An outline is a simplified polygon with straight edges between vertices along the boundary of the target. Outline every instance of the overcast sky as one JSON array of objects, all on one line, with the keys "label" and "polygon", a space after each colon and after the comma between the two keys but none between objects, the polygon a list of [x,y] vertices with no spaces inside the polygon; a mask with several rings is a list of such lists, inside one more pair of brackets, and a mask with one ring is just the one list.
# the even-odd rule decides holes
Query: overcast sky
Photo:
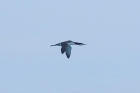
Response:
[{"label": "overcast sky", "polygon": [[[0,93],[140,93],[140,0],[1,0],[0,3]],[[66,40],[70,40],[87,44],[88,45],[82,46],[72,46],[72,54],[69,60],[64,53],[63,56],[60,51],[61,47],[50,47],[51,44],[55,44]]]}]

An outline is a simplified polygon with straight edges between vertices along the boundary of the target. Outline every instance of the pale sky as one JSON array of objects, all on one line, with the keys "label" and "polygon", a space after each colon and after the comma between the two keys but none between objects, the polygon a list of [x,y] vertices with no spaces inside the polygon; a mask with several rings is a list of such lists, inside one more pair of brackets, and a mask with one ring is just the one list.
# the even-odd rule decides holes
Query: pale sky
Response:
[{"label": "pale sky", "polygon": [[[1,0],[0,3],[0,93],[140,93],[140,0],[71,0]],[[69,60],[64,53],[63,56],[60,51],[61,47],[50,47],[50,45],[65,41],[70,40],[87,44],[88,45],[82,46],[72,46],[72,54]]]}]

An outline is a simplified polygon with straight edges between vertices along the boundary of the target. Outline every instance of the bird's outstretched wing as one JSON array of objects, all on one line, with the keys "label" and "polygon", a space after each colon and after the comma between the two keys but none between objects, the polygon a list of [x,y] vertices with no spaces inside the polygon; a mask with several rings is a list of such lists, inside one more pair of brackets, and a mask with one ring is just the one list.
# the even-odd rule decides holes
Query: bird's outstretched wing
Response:
[{"label": "bird's outstretched wing", "polygon": [[71,52],[72,47],[68,44],[67,45],[66,50],[66,54],[67,58],[70,58]]}]

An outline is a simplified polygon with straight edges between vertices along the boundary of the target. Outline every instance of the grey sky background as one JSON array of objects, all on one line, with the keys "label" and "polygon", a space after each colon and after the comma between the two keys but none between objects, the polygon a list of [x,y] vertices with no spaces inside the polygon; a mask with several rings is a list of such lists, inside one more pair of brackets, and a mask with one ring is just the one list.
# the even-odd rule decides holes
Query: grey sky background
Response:
[{"label": "grey sky background", "polygon": [[[105,0],[107,1],[99,0],[39,0],[1,0],[0,3],[0,93],[140,93],[140,24],[140,0]],[[55,44],[66,40],[70,40],[80,42],[87,44],[86,46],[72,46],[72,53],[70,59],[67,59],[65,54],[61,56],[60,47],[50,47],[51,44]]]}]

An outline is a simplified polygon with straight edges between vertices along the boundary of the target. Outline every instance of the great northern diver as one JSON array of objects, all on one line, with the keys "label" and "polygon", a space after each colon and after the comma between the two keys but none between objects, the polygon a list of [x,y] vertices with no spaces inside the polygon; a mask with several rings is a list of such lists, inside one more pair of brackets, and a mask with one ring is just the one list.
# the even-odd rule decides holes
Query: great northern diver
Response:
[{"label": "great northern diver", "polygon": [[69,45],[87,45],[82,43],[76,42],[74,42],[70,40],[69,40],[67,41],[66,41],[53,45],[50,46],[61,46],[61,53],[63,54],[65,51],[67,58],[70,58],[71,52],[72,47]]}]

